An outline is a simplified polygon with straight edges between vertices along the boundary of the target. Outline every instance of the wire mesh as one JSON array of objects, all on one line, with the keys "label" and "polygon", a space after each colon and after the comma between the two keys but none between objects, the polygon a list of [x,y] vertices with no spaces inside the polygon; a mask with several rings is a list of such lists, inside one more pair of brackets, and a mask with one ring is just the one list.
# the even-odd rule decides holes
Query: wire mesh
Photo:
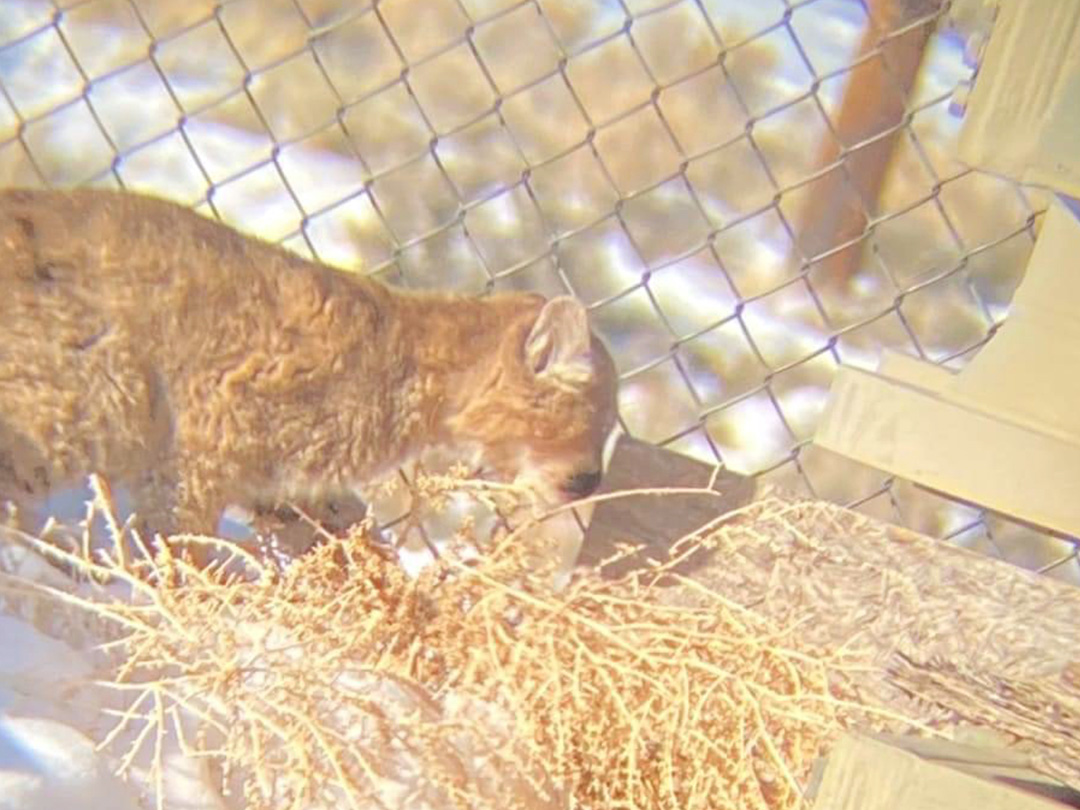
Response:
[{"label": "wire mesh", "polygon": [[[958,369],[1000,326],[1032,245],[1043,201],[1036,191],[966,169],[951,158],[960,122],[949,110],[953,87],[972,73],[959,38],[947,31],[940,2],[829,0],[379,0],[82,0],[6,0],[0,10],[0,181],[6,185],[111,185],[170,197],[305,255],[411,287],[435,286],[473,292],[502,288],[574,294],[587,304],[620,369],[622,430],[795,491],[839,501],[886,519],[1067,578],[1080,578],[1075,546],[1047,536],[823,452],[808,441],[839,363],[872,368],[887,347]],[[844,95],[872,72],[901,102],[894,116],[855,137],[841,124]],[[918,31],[929,37],[916,82],[906,89],[894,48]],[[885,147],[889,160],[879,188],[864,189],[859,160]],[[856,224],[854,230],[815,227],[838,216]]]}]

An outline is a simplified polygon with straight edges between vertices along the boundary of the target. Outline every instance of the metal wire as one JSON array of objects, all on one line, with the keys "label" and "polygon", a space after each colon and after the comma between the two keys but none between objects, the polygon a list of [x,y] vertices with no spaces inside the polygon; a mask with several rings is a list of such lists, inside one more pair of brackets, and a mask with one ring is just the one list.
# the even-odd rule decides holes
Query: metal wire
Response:
[{"label": "metal wire", "polygon": [[[901,524],[991,549],[1001,521],[840,459],[825,459],[808,443],[829,376],[841,362],[871,362],[883,345],[908,351],[956,369],[994,333],[1008,309],[996,291],[989,301],[976,264],[990,263],[1004,287],[1019,280],[1041,205],[1025,189],[998,181],[994,199],[1020,213],[1007,225],[972,239],[970,217],[951,196],[980,181],[968,169],[943,164],[919,121],[938,118],[952,95],[948,80],[915,94],[897,123],[844,146],[828,90],[852,79],[858,69],[881,63],[891,75],[888,45],[932,22],[943,13],[939,5],[880,34],[876,47],[817,64],[831,43],[805,31],[805,20],[835,16],[880,26],[871,6],[857,0],[606,0],[587,7],[555,0],[343,0],[176,2],[146,0],[13,1],[0,10],[0,178],[7,184],[98,184],[156,190],[325,261],[341,260],[321,234],[348,211],[360,210],[372,250],[363,250],[364,270],[406,285],[431,283],[474,289],[514,286],[575,293],[586,302],[618,357],[627,402],[622,429],[787,487],[849,503]],[[866,227],[857,235],[807,254],[790,202],[838,172]],[[883,210],[855,193],[849,158],[894,137],[923,183]],[[810,139],[842,143],[834,160],[809,167],[778,158],[775,131],[787,116],[816,123]],[[880,236],[916,217],[947,246],[926,267],[918,256],[898,259]],[[766,233],[785,255],[779,275],[747,272],[730,244],[746,244],[745,232]],[[303,181],[294,156],[325,144],[356,178]],[[222,159],[211,137],[215,120],[248,120],[246,135],[257,141],[244,158]],[[753,179],[734,184],[753,204],[717,215],[718,196],[701,172],[752,171]],[[1080,572],[1075,545],[1049,538],[1028,566],[1067,575]],[[927,339],[926,306],[953,306],[970,327],[960,340]],[[727,290],[704,303],[664,292],[688,267]],[[824,284],[818,271],[836,255],[862,250],[862,265],[846,291]],[[183,165],[184,181],[141,180],[133,167]],[[720,104],[727,115],[687,119],[680,97]],[[655,415],[655,402],[680,399],[681,418],[631,418],[632,411]],[[125,81],[155,97],[153,114],[139,117],[138,94]],[[680,25],[694,29],[692,53],[682,40],[663,40]],[[595,272],[582,271],[578,255],[607,257]],[[422,269],[447,256],[461,273]],[[249,187],[276,189],[274,205],[266,206]],[[551,204],[552,198],[587,197],[577,208]],[[600,92],[595,77],[635,92]],[[113,108],[134,95],[135,111],[119,116]],[[808,416],[796,405],[807,390],[815,404]],[[93,34],[132,45],[93,45]],[[688,50],[683,64],[664,62],[680,48]],[[649,145],[651,152],[627,156],[627,146]],[[393,116],[373,113],[393,99]]]}]

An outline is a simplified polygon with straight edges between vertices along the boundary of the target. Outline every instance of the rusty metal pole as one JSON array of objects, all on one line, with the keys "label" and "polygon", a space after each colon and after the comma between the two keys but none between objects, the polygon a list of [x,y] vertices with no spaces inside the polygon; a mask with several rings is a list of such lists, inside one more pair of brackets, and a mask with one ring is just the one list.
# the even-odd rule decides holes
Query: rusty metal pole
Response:
[{"label": "rusty metal pole", "polygon": [[[818,166],[824,168],[838,163],[837,168],[822,178],[800,215],[799,245],[805,256],[813,257],[857,239],[866,229],[868,212],[873,216],[905,112],[942,0],[866,0],[871,17],[860,45],[860,56],[874,55],[853,69],[834,125],[840,145],[829,139],[820,156]],[[842,288],[856,272],[863,252],[854,246],[820,261],[824,271],[820,281]],[[860,197],[861,205],[847,205],[844,184],[849,184]],[[889,133],[865,145],[859,145],[883,132]]]}]

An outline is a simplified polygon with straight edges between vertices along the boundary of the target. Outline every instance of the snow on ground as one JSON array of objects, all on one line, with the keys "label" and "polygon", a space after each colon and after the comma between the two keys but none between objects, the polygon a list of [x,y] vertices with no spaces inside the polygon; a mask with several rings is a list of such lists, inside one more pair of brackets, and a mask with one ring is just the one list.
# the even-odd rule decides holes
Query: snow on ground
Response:
[{"label": "snow on ground", "polygon": [[[0,810],[141,810],[155,806],[155,784],[149,772],[155,735],[144,740],[126,779],[115,775],[143,725],[138,719],[100,751],[97,743],[107,739],[130,695],[101,684],[115,674],[94,649],[101,641],[75,611],[17,598],[0,603]],[[401,745],[382,749],[383,730],[362,707],[369,701],[376,703],[389,721],[423,715],[432,722],[443,720],[458,730],[440,751],[441,764],[513,806],[552,810],[565,807],[565,796],[552,788],[549,795],[537,793],[518,770],[490,760],[492,740],[502,740],[496,747],[512,746],[512,720],[493,705],[450,692],[435,700],[377,672],[352,669],[345,663],[335,683],[343,698],[333,717],[341,736],[360,749],[380,752],[379,767],[383,775],[375,796],[363,807],[405,807],[436,810],[457,806],[435,783],[425,782],[426,756]],[[169,810],[239,810],[240,804],[223,799],[206,758],[184,756],[170,722],[162,742],[163,806]],[[70,594],[83,595],[92,587],[69,580],[33,553],[10,547],[3,548],[3,568]],[[304,653],[289,629],[273,622],[246,622],[234,629],[240,647],[284,649],[302,660]],[[336,788],[329,787],[307,810],[329,810],[345,800]],[[260,690],[267,674],[257,669],[246,676],[250,689]],[[239,793],[240,786],[234,773],[229,786]]]},{"label": "snow on ground", "polygon": [[133,790],[114,775],[107,759],[97,752],[92,740],[70,725],[38,717],[20,717],[4,713],[0,718],[0,810],[83,810],[96,810],[107,807],[117,810],[137,809],[139,805]]},{"label": "snow on ground", "polygon": [[[115,775],[119,763],[115,752],[124,748],[115,745],[109,752],[97,751],[97,744],[115,720],[104,711],[114,706],[116,696],[94,683],[95,668],[90,655],[51,635],[23,616],[0,613],[0,810],[133,810],[148,806],[145,773],[134,768],[129,782]],[[213,790],[202,766],[173,749],[165,752],[167,806],[179,810],[230,810]],[[26,579],[59,586],[66,578],[33,553],[8,548],[4,566]],[[40,619],[40,625],[60,627],[64,623],[39,606],[21,611]],[[69,626],[71,636],[93,641],[87,634]]]},{"label": "snow on ground", "polygon": [[87,658],[63,642],[47,636],[28,622],[8,615],[0,618],[0,715],[0,810],[95,810],[106,807],[122,810],[139,807],[134,791],[113,774],[113,762],[95,750],[95,742],[78,726],[86,723],[90,707],[84,702],[93,670]]}]

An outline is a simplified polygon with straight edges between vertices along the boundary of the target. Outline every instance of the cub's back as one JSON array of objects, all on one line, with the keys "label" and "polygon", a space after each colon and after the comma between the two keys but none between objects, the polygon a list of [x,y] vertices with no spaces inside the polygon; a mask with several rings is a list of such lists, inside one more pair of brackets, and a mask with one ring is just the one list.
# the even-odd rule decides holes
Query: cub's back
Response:
[{"label": "cub's back", "polygon": [[105,462],[132,456],[121,432],[109,431],[110,425],[129,424],[145,432],[151,419],[152,383],[126,326],[114,316],[100,270],[111,265],[103,219],[84,196],[46,191],[0,191],[0,356],[0,474],[12,478],[21,489],[48,485],[90,467],[113,467]]},{"label": "cub's back", "polygon": [[[307,262],[275,246],[249,238],[178,205],[158,199],[101,190],[0,190],[0,455],[0,466],[46,468],[46,478],[84,474],[89,468],[120,477],[138,469],[166,438],[186,394],[255,356],[326,356],[326,344],[345,345],[377,332],[386,293],[380,286]],[[16,464],[10,458],[14,445],[35,450],[18,454],[32,459]],[[31,473],[20,468],[19,481]]]}]

